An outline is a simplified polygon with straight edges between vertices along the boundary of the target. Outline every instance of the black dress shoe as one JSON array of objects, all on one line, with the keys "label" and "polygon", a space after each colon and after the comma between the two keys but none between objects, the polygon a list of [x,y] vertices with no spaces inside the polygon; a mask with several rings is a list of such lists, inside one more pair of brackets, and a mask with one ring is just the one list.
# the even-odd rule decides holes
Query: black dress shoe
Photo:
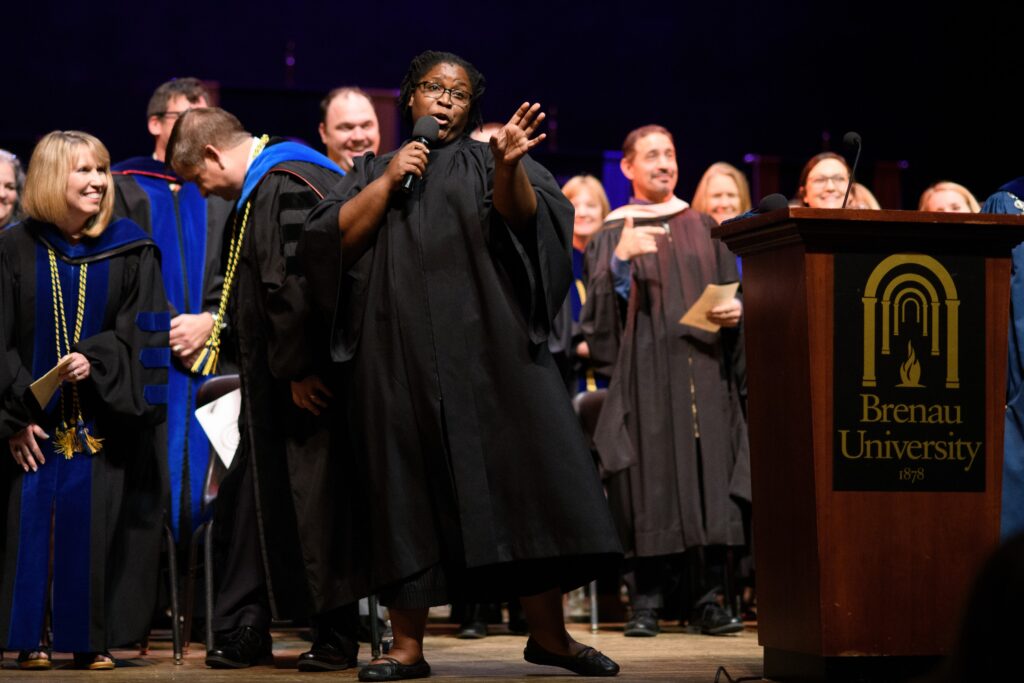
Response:
[{"label": "black dress shoe", "polygon": [[660,631],[657,612],[653,610],[637,609],[634,613],[632,618],[625,624],[624,631],[624,635],[628,637],[652,637],[658,635]]},{"label": "black dress shoe", "polygon": [[329,631],[323,636],[318,638],[313,644],[310,650],[299,655],[297,666],[298,670],[307,672],[318,671],[338,671],[357,666],[358,643],[333,631]]},{"label": "black dress shoe", "polygon": [[429,664],[422,658],[414,664],[406,665],[391,657],[381,657],[379,662],[368,664],[359,671],[358,680],[363,681],[393,681],[428,677],[431,672]]},{"label": "black dress shoe", "polygon": [[231,669],[244,668],[265,662],[272,661],[272,646],[269,634],[262,634],[251,626],[243,626],[229,636],[226,643],[220,647],[208,651],[205,662],[208,667],[218,669]]},{"label": "black dress shoe", "polygon": [[480,620],[461,624],[455,635],[456,638],[465,639],[482,639],[488,636],[488,625]]},{"label": "black dress shoe", "polygon": [[599,651],[591,647],[586,647],[575,655],[560,655],[549,652],[537,644],[533,639],[529,637],[524,652],[524,659],[528,662],[541,665],[561,667],[582,676],[594,677],[599,676],[614,676],[618,674],[620,669],[619,665]]},{"label": "black dress shoe", "polygon": [[744,628],[742,622],[716,603],[704,604],[697,620],[701,633],[707,635],[725,635],[742,632]]}]

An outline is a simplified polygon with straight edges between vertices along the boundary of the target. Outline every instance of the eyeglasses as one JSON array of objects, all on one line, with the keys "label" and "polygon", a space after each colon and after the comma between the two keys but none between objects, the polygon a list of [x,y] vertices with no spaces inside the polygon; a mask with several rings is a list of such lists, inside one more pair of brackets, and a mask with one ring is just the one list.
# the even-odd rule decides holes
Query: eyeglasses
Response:
[{"label": "eyeglasses", "polygon": [[849,182],[848,176],[836,174],[838,175],[826,176],[820,176],[808,179],[809,184],[818,188],[824,188],[830,181],[837,187],[846,186]]},{"label": "eyeglasses", "polygon": [[462,107],[466,107],[470,102],[472,98],[472,94],[458,89],[446,88],[439,83],[424,81],[417,84],[417,86],[425,96],[431,99],[440,99],[445,93],[449,94],[451,102]]},{"label": "eyeglasses", "polygon": [[188,109],[180,111],[167,111],[157,112],[153,114],[155,116],[159,118],[165,118],[171,120],[175,120],[188,111],[190,110]]}]

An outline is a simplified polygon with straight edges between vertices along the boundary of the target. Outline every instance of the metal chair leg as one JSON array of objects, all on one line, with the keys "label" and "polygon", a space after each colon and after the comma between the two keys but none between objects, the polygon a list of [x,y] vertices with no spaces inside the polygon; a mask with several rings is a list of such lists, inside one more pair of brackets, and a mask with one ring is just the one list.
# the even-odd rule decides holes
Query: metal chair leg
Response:
[{"label": "metal chair leg", "polygon": [[735,587],[735,556],[732,547],[728,547],[725,554],[725,564],[723,570],[723,588],[725,608],[730,616],[740,617],[741,613],[737,610],[734,598],[736,594]]},{"label": "metal chair leg", "polygon": [[172,627],[171,626],[174,660],[176,665],[183,665],[183,654],[181,634],[181,624],[178,585],[177,560],[176,546],[172,529],[165,524],[164,530],[168,560],[168,572],[170,587],[171,615]]},{"label": "metal chair leg", "polygon": [[597,633],[599,629],[598,606],[598,583],[596,579],[589,583],[590,599],[590,625],[592,633]]},{"label": "metal chair leg", "polygon": [[190,651],[191,635],[192,624],[194,617],[196,574],[198,563],[198,546],[203,536],[206,523],[202,523],[191,535],[188,562],[188,572],[185,587],[185,604],[183,624],[183,645],[185,654]]},{"label": "metal chair leg", "polygon": [[206,523],[204,543],[204,571],[206,599],[206,646],[208,652],[214,648],[213,623],[214,600],[213,551],[213,519]]},{"label": "metal chair leg", "polygon": [[371,653],[374,660],[381,656],[381,636],[379,628],[378,615],[378,603],[376,595],[368,595],[368,609],[369,625],[371,640]]}]

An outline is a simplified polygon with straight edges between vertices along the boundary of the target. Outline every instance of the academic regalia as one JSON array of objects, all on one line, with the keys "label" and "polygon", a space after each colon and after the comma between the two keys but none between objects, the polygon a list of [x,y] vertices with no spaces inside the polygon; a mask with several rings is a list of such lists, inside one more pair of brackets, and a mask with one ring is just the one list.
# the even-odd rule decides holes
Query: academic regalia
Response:
[{"label": "academic regalia", "polygon": [[[45,606],[51,602],[54,649],[87,653],[142,640],[148,630],[150,614],[137,606],[155,596],[156,574],[138,582],[139,570],[159,548],[146,546],[146,539],[159,538],[160,498],[152,440],[154,427],[162,420],[166,389],[165,361],[169,320],[155,245],[136,224],[124,219],[111,223],[101,235],[72,244],[53,226],[29,219],[0,235],[0,340],[4,343],[0,384],[0,440],[6,461],[10,461],[7,439],[31,423],[38,423],[51,437],[37,441],[47,461],[34,473],[16,468],[8,498],[7,549],[0,602],[0,643],[7,649],[36,649],[41,639]],[[75,385],[66,382],[42,410],[27,388],[58,361],[54,300],[48,246],[54,250],[69,334],[73,334],[78,306],[79,281],[85,271],[86,290],[80,342],[71,346],[90,360],[91,376]],[[85,431],[103,441],[99,453],[79,452],[69,459],[55,451],[62,410],[74,426],[73,394],[77,393]],[[52,516],[53,537],[52,592],[47,591]]]},{"label": "academic regalia", "polygon": [[746,429],[729,360],[738,330],[725,328],[714,334],[678,322],[709,283],[722,283],[738,280],[735,258],[722,243],[710,237],[713,220],[679,203],[658,216],[657,204],[638,209],[634,224],[663,226],[667,234],[657,236],[658,253],[637,256],[627,266],[631,274],[628,305],[616,290],[610,260],[621,235],[623,210],[610,214],[610,222],[590,240],[587,250],[588,298],[580,321],[596,367],[613,376],[594,436],[603,468],[612,475],[607,481],[609,496],[628,554],[647,557],[677,554],[697,546],[742,544],[744,540],[741,512],[736,500],[750,501],[749,455]]},{"label": "academic regalia", "polygon": [[[547,345],[552,318],[565,297],[571,278],[569,254],[573,210],[548,172],[526,156],[521,162],[537,194],[537,214],[521,234],[516,236],[492,207],[493,158],[488,146],[465,137],[432,151],[426,171],[408,198],[393,196],[371,248],[344,274],[332,343],[333,358],[346,362],[355,475],[363,483],[361,508],[366,510],[353,531],[348,593],[355,598],[442,568],[449,592],[473,602],[533,594],[558,586],[568,591],[599,574],[604,559],[615,559],[621,553],[597,473]],[[378,157],[364,155],[333,193],[308,216],[307,231],[337,231],[339,208],[384,172],[394,153]]]},{"label": "academic regalia", "polygon": [[[112,166],[115,183],[115,214],[135,221],[151,236],[163,256],[161,266],[164,286],[172,315],[215,311],[220,292],[219,257],[225,222],[231,204],[216,197],[204,199],[196,185],[185,182],[153,157],[135,157]],[[209,511],[203,510],[203,488],[211,451],[209,442],[195,415],[195,400],[200,386],[206,378],[194,375],[177,360],[169,362],[166,434],[157,435],[162,448],[161,461],[168,465],[170,523],[175,536],[187,542],[193,530],[203,522]]]},{"label": "academic regalia", "polygon": [[552,330],[548,346],[566,380],[570,394],[574,396],[581,392],[594,391],[607,388],[609,383],[609,377],[595,370],[589,358],[580,357],[575,352],[578,345],[584,338],[579,326],[580,315],[586,298],[585,254],[573,246],[571,251],[573,275],[573,282],[560,310],[552,322]]},{"label": "academic regalia", "polygon": [[[1002,498],[1001,529],[1002,538],[1007,539],[1024,530],[1024,245],[1019,245],[1012,251],[1011,294],[1011,323],[1009,329],[1009,351],[1007,381],[1007,403],[1004,431],[1003,489]],[[1024,215],[1024,176],[1008,183],[987,199],[981,209],[982,213]]]},{"label": "academic regalia", "polygon": [[[324,156],[298,143],[272,141],[249,166],[242,191],[229,220],[226,238],[230,238],[248,212],[237,269],[229,288],[228,311],[241,381],[240,447],[221,485],[214,516],[218,595],[213,628],[223,634],[245,625],[265,631],[272,615],[275,619],[302,618],[341,607],[334,547],[340,516],[337,510],[346,502],[341,493],[338,397],[318,417],[294,405],[289,384],[316,373],[337,397],[342,394],[328,352],[328,321],[310,315],[312,302],[296,251],[306,214],[340,178],[341,170]],[[341,263],[337,237],[329,252]],[[223,250],[225,259],[230,255],[227,241]]]}]

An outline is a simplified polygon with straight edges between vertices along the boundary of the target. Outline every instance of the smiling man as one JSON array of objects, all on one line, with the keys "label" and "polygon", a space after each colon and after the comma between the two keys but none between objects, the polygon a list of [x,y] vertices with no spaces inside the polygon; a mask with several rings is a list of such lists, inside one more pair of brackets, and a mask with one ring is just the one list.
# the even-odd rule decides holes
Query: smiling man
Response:
[{"label": "smiling man", "polygon": [[380,132],[376,112],[368,95],[357,87],[343,87],[332,90],[321,102],[321,122],[319,126],[320,138],[326,149],[326,155],[347,173],[352,169],[354,159],[369,152],[377,154],[380,142]]},{"label": "smiling man", "polygon": [[632,617],[624,629],[627,636],[655,636],[659,631],[658,618],[665,599],[680,582],[686,564],[704,565],[694,583],[702,583],[692,623],[708,634],[731,633],[744,627],[718,604],[725,547],[744,543],[741,506],[750,500],[747,436],[733,373],[729,366],[743,308],[738,298],[710,310],[707,318],[722,328],[714,333],[679,322],[707,285],[738,281],[735,256],[709,234],[715,222],[673,195],[679,173],[673,135],[662,126],[648,125],[630,132],[624,143],[621,170],[633,185],[631,203],[612,212],[587,247],[588,296],[580,320],[596,369],[613,377],[594,437],[605,470],[613,474],[607,483],[609,501],[618,512],[635,579],[629,582]]},{"label": "smiling man", "polygon": [[[218,312],[229,320],[241,379],[240,445],[221,486],[214,514],[217,548],[222,549],[214,611],[215,648],[207,652],[206,665],[215,668],[241,668],[261,662],[271,656],[270,619],[310,616],[316,633],[312,648],[298,657],[299,670],[340,670],[356,664],[358,621],[355,603],[339,601],[338,555],[332,551],[348,497],[340,493],[343,482],[337,473],[343,453],[337,444],[342,412],[333,396],[340,395],[338,370],[329,362],[327,320],[310,314],[311,302],[297,252],[306,214],[341,177],[340,169],[323,155],[299,143],[250,135],[233,115],[219,108],[194,109],[180,116],[169,141],[168,156],[174,170],[205,193],[233,201],[229,238],[224,261],[225,278]],[[221,342],[217,328],[192,368],[205,374],[215,370]],[[321,251],[337,254],[337,238]]]}]

